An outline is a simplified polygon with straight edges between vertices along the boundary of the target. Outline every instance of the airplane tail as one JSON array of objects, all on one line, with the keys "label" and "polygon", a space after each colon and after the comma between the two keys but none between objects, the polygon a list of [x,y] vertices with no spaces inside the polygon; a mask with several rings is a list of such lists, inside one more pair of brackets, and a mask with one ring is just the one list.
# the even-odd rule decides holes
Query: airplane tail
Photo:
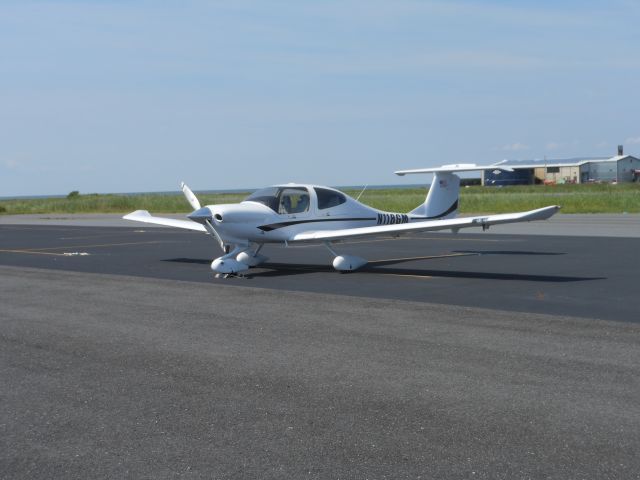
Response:
[{"label": "airplane tail", "polygon": [[455,218],[458,210],[460,178],[455,174],[447,172],[436,172],[424,202],[408,214],[426,218],[427,219],[442,219]]},{"label": "airplane tail", "polygon": [[495,164],[487,166],[480,166],[473,164],[463,164],[445,165],[441,167],[422,169],[407,170],[395,171],[396,174],[402,176],[406,174],[429,173],[434,173],[434,177],[424,203],[420,205],[408,214],[423,219],[446,219],[457,217],[459,199],[460,177],[454,172],[493,170],[513,171],[508,167],[499,167],[503,161]]}]

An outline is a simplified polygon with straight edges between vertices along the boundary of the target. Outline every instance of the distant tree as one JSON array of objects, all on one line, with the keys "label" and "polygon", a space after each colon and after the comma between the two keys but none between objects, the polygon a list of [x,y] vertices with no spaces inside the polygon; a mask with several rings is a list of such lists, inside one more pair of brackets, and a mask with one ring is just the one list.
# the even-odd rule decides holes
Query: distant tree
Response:
[{"label": "distant tree", "polygon": [[79,191],[75,190],[76,191],[72,191],[67,195],[67,199],[75,199],[80,197],[80,195]]}]

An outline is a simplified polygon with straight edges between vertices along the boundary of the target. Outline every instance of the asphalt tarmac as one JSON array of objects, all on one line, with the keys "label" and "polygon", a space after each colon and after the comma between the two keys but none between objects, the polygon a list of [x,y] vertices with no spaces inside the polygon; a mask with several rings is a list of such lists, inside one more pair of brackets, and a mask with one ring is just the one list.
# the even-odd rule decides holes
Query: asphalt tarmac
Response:
[{"label": "asphalt tarmac", "polygon": [[214,279],[208,264],[219,253],[207,236],[164,229],[7,225],[0,228],[0,478],[352,478],[595,479],[640,478],[640,328],[637,299],[637,239],[473,234],[441,235],[340,245],[337,249],[373,260],[364,271],[340,275],[328,267],[331,258],[323,248],[268,248],[269,264],[251,271],[251,279]]},{"label": "asphalt tarmac", "polygon": [[361,271],[345,274],[334,271],[330,265],[332,257],[323,246],[288,247],[267,245],[262,252],[269,257],[268,263],[251,270],[248,279],[215,279],[208,265],[221,252],[208,236],[197,233],[158,228],[122,228],[27,225],[0,225],[0,264],[202,282],[212,285],[238,285],[288,291],[301,291],[394,299],[633,322],[640,322],[640,305],[637,300],[640,259],[636,238],[463,234],[436,234],[342,244],[335,247],[338,252],[359,255],[371,261]]}]

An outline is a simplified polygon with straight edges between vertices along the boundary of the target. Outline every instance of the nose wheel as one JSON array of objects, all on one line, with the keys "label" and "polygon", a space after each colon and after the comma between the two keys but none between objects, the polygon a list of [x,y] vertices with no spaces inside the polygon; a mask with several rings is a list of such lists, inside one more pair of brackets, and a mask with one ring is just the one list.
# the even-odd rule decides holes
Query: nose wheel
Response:
[{"label": "nose wheel", "polygon": [[244,273],[252,267],[256,266],[267,260],[267,257],[258,254],[263,245],[259,244],[254,250],[250,245],[235,245],[232,250],[230,245],[226,243],[223,247],[224,255],[213,260],[211,264],[211,269],[216,273],[215,278],[228,278],[232,277],[245,278],[251,278]]}]

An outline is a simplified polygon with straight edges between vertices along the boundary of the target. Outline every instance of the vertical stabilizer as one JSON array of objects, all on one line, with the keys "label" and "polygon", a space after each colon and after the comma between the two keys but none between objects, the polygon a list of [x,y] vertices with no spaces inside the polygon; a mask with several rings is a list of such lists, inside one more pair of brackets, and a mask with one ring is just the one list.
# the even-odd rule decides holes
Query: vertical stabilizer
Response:
[{"label": "vertical stabilizer", "polygon": [[396,171],[396,175],[433,173],[434,177],[430,188],[426,198],[425,203],[413,210],[408,214],[427,219],[443,219],[454,218],[457,214],[459,199],[460,178],[453,172],[463,172],[493,170],[513,171],[512,167],[504,166],[504,161],[490,165],[482,166],[474,164],[459,164],[445,165],[441,167],[407,170]]},{"label": "vertical stabilizer", "polygon": [[457,214],[459,199],[459,194],[460,178],[455,174],[448,172],[436,172],[424,203],[413,210],[408,214],[429,219],[443,219],[454,218]]}]

